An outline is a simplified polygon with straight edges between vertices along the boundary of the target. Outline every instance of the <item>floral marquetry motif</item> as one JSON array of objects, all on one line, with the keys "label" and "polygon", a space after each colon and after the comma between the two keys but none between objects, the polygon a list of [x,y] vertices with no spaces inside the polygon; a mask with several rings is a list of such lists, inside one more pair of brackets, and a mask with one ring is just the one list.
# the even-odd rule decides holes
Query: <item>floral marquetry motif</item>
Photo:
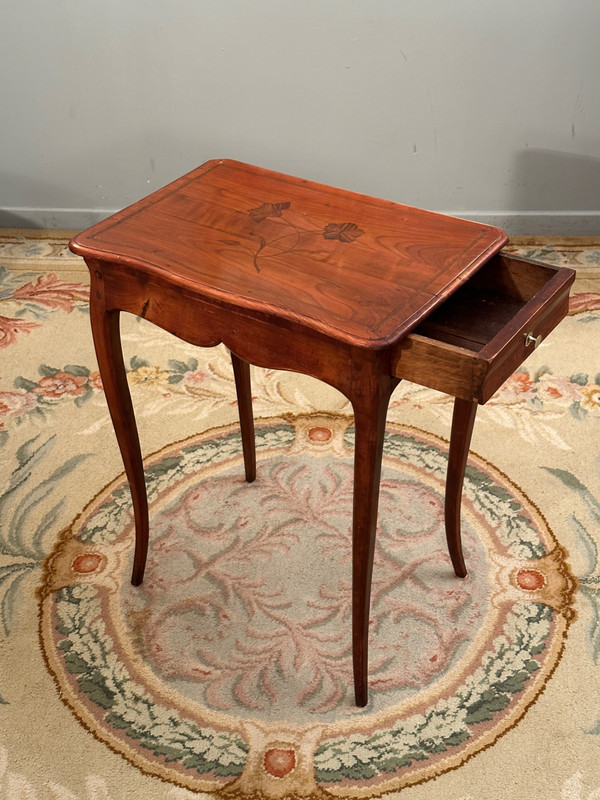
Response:
[{"label": "floral marquetry motif", "polygon": [[323,237],[326,239],[336,240],[348,243],[352,242],[362,236],[364,232],[354,223],[345,223],[339,224],[335,223],[331,223],[327,225],[323,231]]},{"label": "floral marquetry motif", "polygon": [[276,217],[280,218],[282,216],[282,212],[290,207],[290,202],[283,202],[279,203],[263,203],[260,207],[249,210],[249,214],[256,223],[260,223],[269,217]]},{"label": "floral marquetry motif", "polygon": [[[248,212],[257,226],[255,234],[260,246],[254,255],[253,262],[257,272],[261,271],[260,259],[280,257],[283,253],[288,256],[309,254],[317,260],[323,260],[329,255],[327,251],[320,252],[318,248],[318,238],[349,244],[353,242],[365,233],[354,222],[329,223],[320,228],[318,222],[309,218],[300,212],[284,216],[283,212],[292,209],[292,202],[280,202],[278,203],[266,203]],[[278,223],[267,228],[259,223],[270,222]],[[241,242],[230,242],[230,244],[241,245]]]}]

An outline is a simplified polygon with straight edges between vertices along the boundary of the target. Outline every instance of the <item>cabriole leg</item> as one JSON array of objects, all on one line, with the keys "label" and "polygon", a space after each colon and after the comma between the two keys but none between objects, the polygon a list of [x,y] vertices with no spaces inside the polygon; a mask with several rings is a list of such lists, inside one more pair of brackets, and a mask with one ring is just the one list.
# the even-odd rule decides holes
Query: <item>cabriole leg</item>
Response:
[{"label": "cabriole leg", "polygon": [[461,533],[461,499],[465,472],[469,449],[477,408],[477,400],[456,398],[454,406],[446,484],[445,507],[445,520],[447,544],[455,573],[459,577],[466,577],[467,571],[462,550]]},{"label": "cabriole leg", "polygon": [[368,643],[371,587],[377,520],[382,457],[387,409],[392,392],[399,381],[383,376],[374,376],[369,387],[367,379],[359,397],[354,398],[355,430],[353,523],[353,573],[352,630],[355,701],[358,706],[365,706],[368,701]]},{"label": "cabriole leg", "polygon": [[110,414],[129,483],[133,503],[135,526],[135,549],[133,570],[131,581],[133,585],[140,585],[143,579],[148,547],[149,529],[148,506],[142,458],[136,423],[124,365],[120,337],[119,310],[106,311],[102,299],[98,299],[92,285],[90,305],[91,326],[100,374]]}]

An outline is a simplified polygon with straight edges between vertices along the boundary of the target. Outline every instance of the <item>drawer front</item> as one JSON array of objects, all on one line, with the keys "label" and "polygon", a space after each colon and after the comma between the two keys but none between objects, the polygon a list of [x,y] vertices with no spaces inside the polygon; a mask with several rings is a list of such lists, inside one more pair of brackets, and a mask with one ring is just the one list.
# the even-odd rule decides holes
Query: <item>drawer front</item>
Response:
[{"label": "drawer front", "polygon": [[414,333],[404,338],[397,347],[392,358],[392,375],[463,399],[470,399],[477,396],[483,383],[488,366],[468,350],[445,342],[435,341],[428,337]]},{"label": "drawer front", "polygon": [[484,404],[567,314],[569,293],[575,274],[573,270],[553,267],[522,258],[501,254],[493,259],[464,286],[397,346],[392,356],[392,371],[394,375],[465,399],[475,399]]},{"label": "drawer front", "polygon": [[481,403],[485,403],[523,362],[532,354],[537,347],[554,329],[568,313],[570,283],[566,285],[558,281],[558,285],[546,287],[543,298],[538,297],[524,307],[504,330],[479,352],[479,358],[487,364],[486,374],[477,398]]}]

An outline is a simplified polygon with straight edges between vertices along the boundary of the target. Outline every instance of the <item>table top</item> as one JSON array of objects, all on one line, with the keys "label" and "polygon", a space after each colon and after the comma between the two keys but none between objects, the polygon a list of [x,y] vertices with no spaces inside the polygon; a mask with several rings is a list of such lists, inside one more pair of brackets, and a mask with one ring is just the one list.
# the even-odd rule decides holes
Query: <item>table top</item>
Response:
[{"label": "table top", "polygon": [[394,344],[411,330],[508,241],[501,229],[341,190],[229,160],[213,160],[75,237],[70,248],[79,255],[169,278],[169,282],[227,307],[246,309],[270,319],[292,321],[357,347],[379,348]]}]

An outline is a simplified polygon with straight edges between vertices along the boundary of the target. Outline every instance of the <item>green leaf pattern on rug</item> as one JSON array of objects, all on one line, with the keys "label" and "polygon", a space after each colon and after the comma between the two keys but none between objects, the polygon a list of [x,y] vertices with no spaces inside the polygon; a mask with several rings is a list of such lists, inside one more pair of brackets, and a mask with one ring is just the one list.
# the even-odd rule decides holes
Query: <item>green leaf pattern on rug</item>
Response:
[{"label": "green leaf pattern on rug", "polygon": [[18,375],[13,384],[15,391],[0,392],[0,428],[4,428],[5,421],[12,420],[18,425],[30,416],[37,416],[40,420],[44,420],[53,407],[66,401],[73,401],[77,407],[81,407],[94,393],[101,390],[101,383],[98,371],[92,373],[86,366],[69,364],[60,369],[42,363],[38,369],[40,377],[37,381]]},{"label": "green leaf pattern on rug", "polygon": [[[600,374],[592,375],[578,373],[568,376],[555,375],[544,365],[531,374],[523,368],[510,377],[488,404],[490,409],[498,407],[510,412],[532,411],[538,415],[548,409],[554,414],[566,412],[578,420],[586,420],[589,415],[600,416]],[[0,433],[5,426],[5,420],[12,420],[19,424],[31,413],[43,419],[58,403],[73,402],[79,407],[95,394],[103,391],[99,373],[81,365],[70,364],[60,368],[42,364],[38,369],[41,378],[37,379],[19,376],[14,380],[15,391],[0,391]],[[206,370],[199,369],[196,357],[185,361],[170,359],[166,368],[151,364],[138,356],[133,356],[129,361],[128,377],[131,385],[167,398],[173,393],[199,399],[209,399],[215,388],[209,389],[211,376]]]},{"label": "green leaf pattern on rug", "polygon": [[[589,601],[592,611],[592,621],[588,635],[588,642],[590,653],[594,663],[598,663],[600,655],[600,575],[597,543],[584,524],[574,512],[569,517],[570,525],[577,536],[588,561],[587,570],[578,576],[579,590]],[[583,483],[570,472],[566,470],[548,467],[541,467],[559,480],[563,485],[577,493],[582,501],[589,515],[594,530],[600,529],[600,503]]]},{"label": "green leaf pattern on rug", "polygon": [[52,535],[66,499],[53,500],[52,496],[61,481],[89,456],[85,454],[74,456],[47,474],[47,465],[43,465],[46,477],[40,480],[35,471],[51,452],[57,439],[55,435],[40,443],[39,436],[24,443],[16,452],[17,466],[13,471],[4,490],[0,495],[0,517],[2,524],[0,531],[0,553],[13,561],[0,567],[0,623],[4,635],[9,635],[15,623],[22,582],[33,570],[40,567],[48,552],[45,540],[47,534]]},{"label": "green leaf pattern on rug", "polygon": [[[0,391],[0,446],[6,443],[8,435],[6,424],[9,420],[19,425],[32,416],[44,421],[57,405],[73,402],[79,408],[93,396],[102,393],[102,383],[98,370],[92,371],[84,365],[70,364],[60,367],[43,364],[38,367],[39,378],[35,379],[19,375],[13,381],[14,391]],[[132,356],[128,376],[130,384],[134,387],[162,393],[176,390],[196,400],[214,393],[214,388],[203,388],[210,376],[207,372],[198,368],[198,360],[193,358],[187,361],[169,360],[167,369],[151,365],[148,361],[137,356]]]},{"label": "green leaf pattern on rug", "polygon": [[106,711],[105,720],[124,732],[141,746],[169,761],[176,761],[204,776],[209,771],[218,776],[235,777],[241,773],[247,757],[247,747],[240,736],[199,727],[190,720],[183,718],[175,709],[164,706],[134,681],[122,664],[112,656],[112,645],[102,620],[102,610],[94,587],[81,585],[58,590],[56,606],[58,620],[57,631],[64,637],[58,647],[64,651],[65,664],[77,682],[79,690]]},{"label": "green leaf pattern on rug", "polygon": [[503,634],[495,640],[495,650],[484,655],[480,666],[450,698],[441,700],[424,714],[415,714],[403,720],[397,727],[370,737],[359,735],[324,742],[315,753],[315,767],[317,779],[325,783],[334,783],[349,779],[367,779],[381,773],[392,772],[460,744],[472,736],[472,726],[491,720],[496,712],[508,706],[514,696],[520,693],[531,676],[540,666],[534,657],[543,651],[550,631],[552,611],[542,603],[523,603],[518,605],[505,624]]},{"label": "green leaf pattern on rug", "polygon": [[[587,525],[580,520],[576,513],[572,513],[569,517],[569,523],[576,536],[587,559],[587,569],[577,576],[579,584],[579,591],[589,604],[591,617],[587,633],[587,645],[589,654],[594,664],[598,664],[600,656],[600,569],[598,547],[594,536],[589,532],[588,527],[596,531],[600,529],[600,503],[583,483],[568,470],[549,467],[541,467],[556,478],[566,487],[578,494],[589,516],[589,520]],[[588,732],[600,736],[600,716],[595,725]]]}]

